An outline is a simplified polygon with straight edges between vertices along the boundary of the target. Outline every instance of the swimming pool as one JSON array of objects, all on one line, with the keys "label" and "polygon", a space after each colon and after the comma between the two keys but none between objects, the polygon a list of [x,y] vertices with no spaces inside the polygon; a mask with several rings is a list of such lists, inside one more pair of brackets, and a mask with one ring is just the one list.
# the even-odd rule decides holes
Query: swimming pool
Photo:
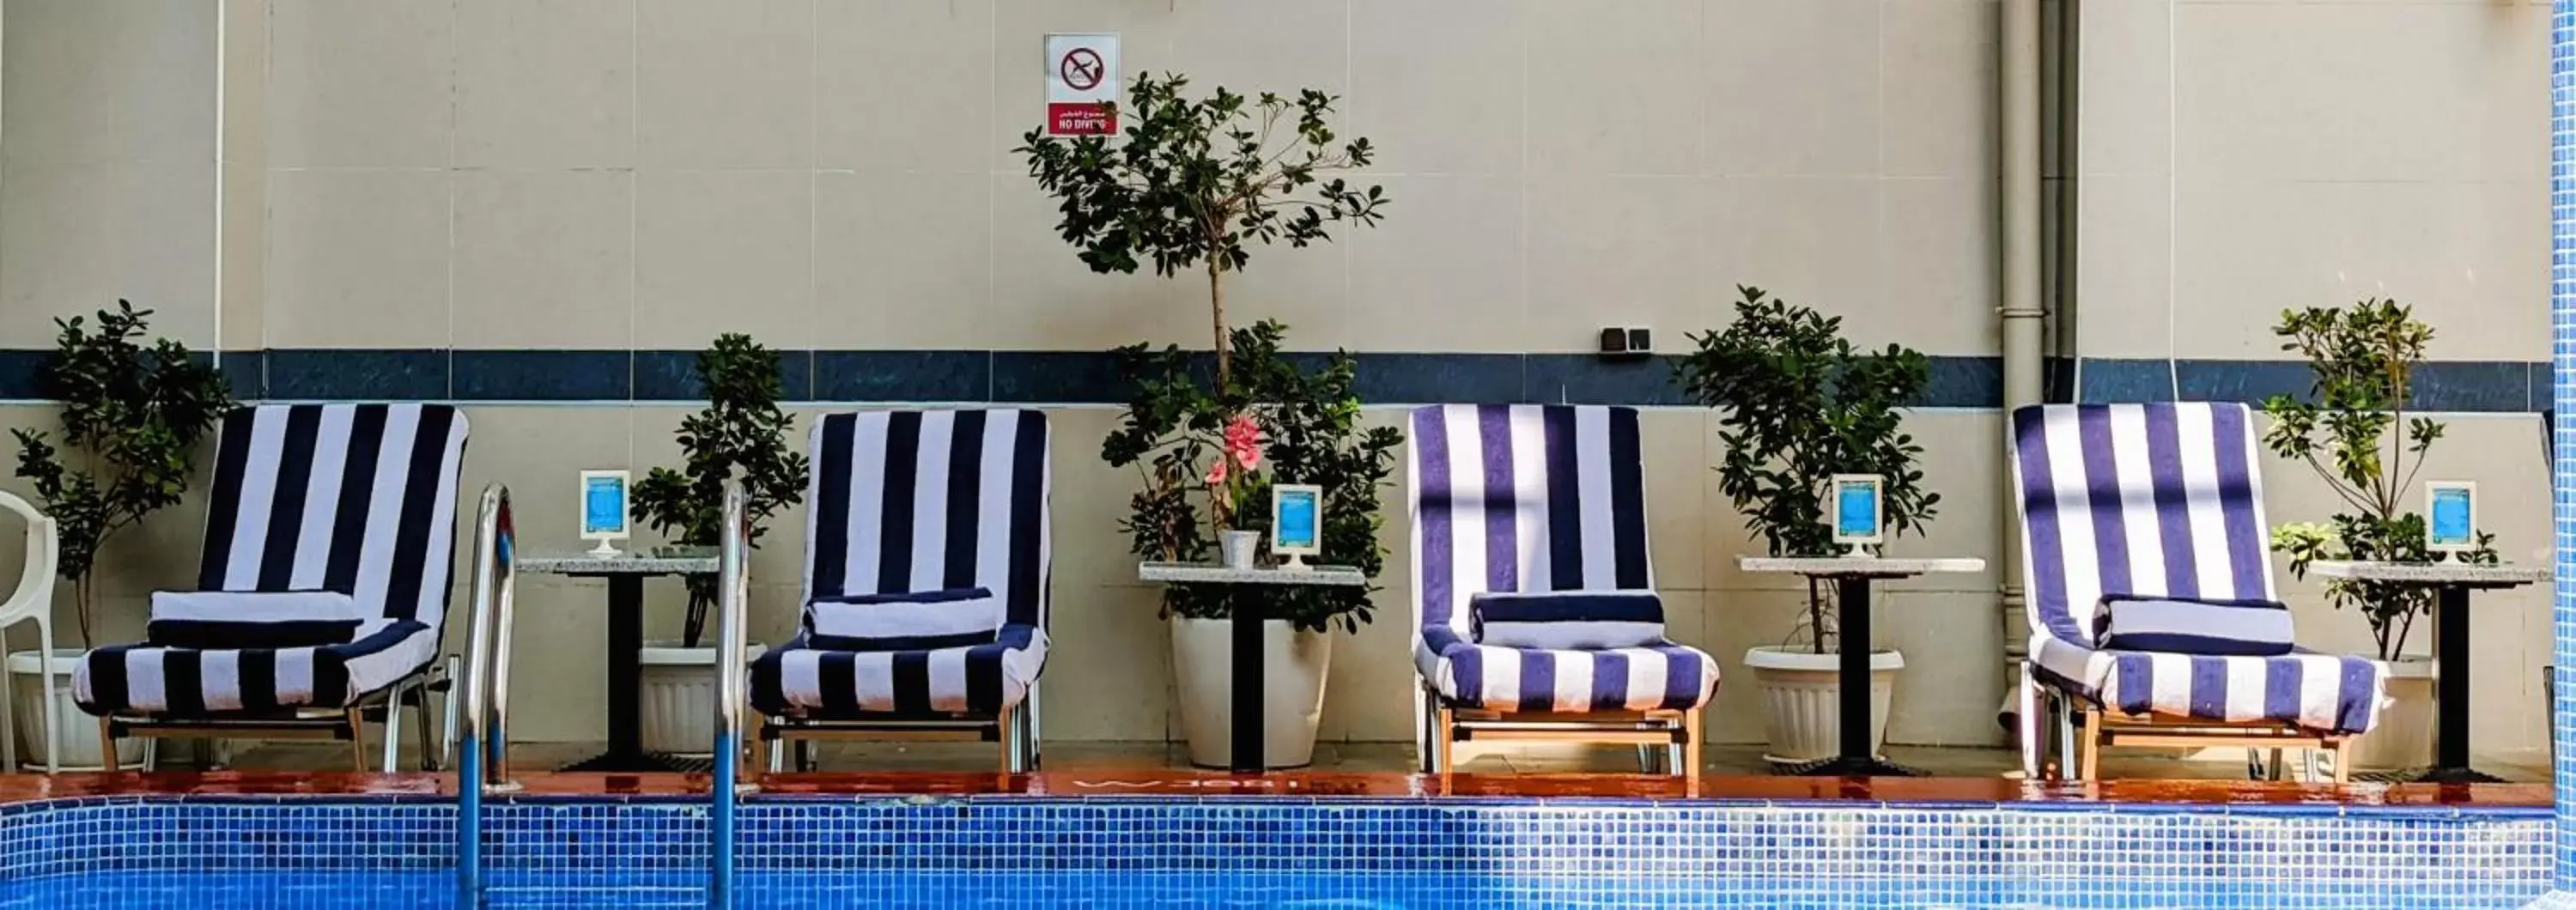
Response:
[{"label": "swimming pool", "polygon": [[[2338,806],[2181,807],[2108,804],[1922,804],[1502,799],[1035,797],[943,798],[761,797],[742,810],[740,907],[1206,907],[1407,908],[1618,907],[2517,908],[2546,889],[2551,834],[2546,810]],[[326,907],[446,907],[454,904],[453,802],[429,797],[101,797],[0,807],[0,908]],[[527,798],[490,803],[485,846],[493,906],[703,907],[708,850],[706,805],[664,798]]]}]

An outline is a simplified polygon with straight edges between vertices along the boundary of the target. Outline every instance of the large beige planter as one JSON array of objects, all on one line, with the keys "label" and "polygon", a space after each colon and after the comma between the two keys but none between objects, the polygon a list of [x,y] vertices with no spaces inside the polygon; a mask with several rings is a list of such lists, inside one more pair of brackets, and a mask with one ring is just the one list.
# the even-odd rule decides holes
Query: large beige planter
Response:
[{"label": "large beige planter", "polygon": [[[1769,749],[1765,759],[1774,763],[1791,764],[1836,756],[1840,749],[1839,725],[1840,656],[1766,646],[1749,649],[1744,658],[1762,695]],[[1895,678],[1904,665],[1901,652],[1880,650],[1871,655],[1871,755],[1878,755],[1882,746]]]},{"label": "large beige planter", "polygon": [[[684,647],[679,641],[654,641],[640,651],[639,741],[646,752],[693,756],[711,755],[715,724],[716,684],[715,664],[718,651],[712,647]],[[746,664],[765,650],[761,644],[748,644],[743,655]]]},{"label": "large beige planter", "polygon": [[2384,663],[2388,671],[2384,681],[2390,702],[2381,708],[2378,723],[2370,732],[2354,738],[2346,748],[2357,771],[2409,770],[2429,767],[2433,762],[2436,728],[2436,701],[2433,693],[2438,669],[2432,658],[2418,656]]},{"label": "large beige planter", "polygon": [[[80,709],[71,693],[74,669],[85,652],[75,649],[57,649],[53,652],[54,694],[53,717],[59,717],[63,724],[58,744],[63,771],[102,771],[98,720]],[[13,715],[21,760],[32,767],[41,769],[46,756],[45,745],[50,723],[41,676],[43,665],[37,650],[11,652],[8,656]],[[147,740],[129,738],[118,742],[119,765],[128,768],[138,767],[143,760]]]},{"label": "large beige planter", "polygon": [[[1269,768],[1294,768],[1311,764],[1331,655],[1331,638],[1328,633],[1298,629],[1282,619],[1263,623],[1264,670],[1264,765]],[[1229,768],[1232,758],[1232,620],[1176,617],[1171,622],[1174,671],[1190,760],[1195,766]]]}]

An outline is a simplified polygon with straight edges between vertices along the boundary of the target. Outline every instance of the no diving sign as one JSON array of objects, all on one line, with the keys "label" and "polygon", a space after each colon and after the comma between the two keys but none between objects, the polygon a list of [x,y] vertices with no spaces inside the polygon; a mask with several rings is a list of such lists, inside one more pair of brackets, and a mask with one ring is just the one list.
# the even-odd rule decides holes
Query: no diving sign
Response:
[{"label": "no diving sign", "polygon": [[1117,34],[1048,34],[1044,42],[1047,73],[1047,136],[1110,135],[1117,131],[1116,117],[1112,107],[1120,92]]}]

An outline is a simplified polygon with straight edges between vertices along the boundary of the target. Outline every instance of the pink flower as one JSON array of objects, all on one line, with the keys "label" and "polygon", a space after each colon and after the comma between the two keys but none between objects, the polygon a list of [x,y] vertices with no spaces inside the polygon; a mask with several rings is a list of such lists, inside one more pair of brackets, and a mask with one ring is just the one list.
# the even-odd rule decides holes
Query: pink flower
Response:
[{"label": "pink flower", "polygon": [[1211,487],[1221,485],[1226,481],[1228,473],[1228,462],[1222,458],[1213,462],[1204,480],[1207,485]]},{"label": "pink flower", "polygon": [[1246,470],[1257,469],[1260,459],[1259,428],[1256,422],[1247,415],[1238,415],[1225,427],[1224,436],[1226,450],[1233,460]]}]

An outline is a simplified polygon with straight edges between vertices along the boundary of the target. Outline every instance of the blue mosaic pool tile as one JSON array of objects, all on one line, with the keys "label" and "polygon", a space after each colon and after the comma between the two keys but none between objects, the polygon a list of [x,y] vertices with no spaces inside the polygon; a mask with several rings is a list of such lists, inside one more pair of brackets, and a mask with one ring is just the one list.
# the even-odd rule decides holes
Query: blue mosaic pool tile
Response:
[{"label": "blue mosaic pool tile", "polygon": [[[1213,905],[1341,899],[1402,907],[1632,906],[2517,908],[2546,886],[2552,856],[2549,817],[2534,811],[2135,811],[2135,807],[1934,809],[1853,804],[1467,800],[815,799],[754,799],[742,808],[739,852],[747,890],[786,904],[944,907],[971,897],[1001,906],[1145,906],[1202,899]],[[200,799],[71,801],[0,813],[0,906],[126,907],[90,890],[112,882],[130,901],[196,889],[309,889],[318,906],[436,906],[453,882],[455,806],[431,801]],[[502,799],[488,805],[483,842],[497,903],[678,907],[702,899],[710,847],[705,804],[641,797],[628,800]],[[328,902],[354,888],[370,896],[364,905]]]}]

